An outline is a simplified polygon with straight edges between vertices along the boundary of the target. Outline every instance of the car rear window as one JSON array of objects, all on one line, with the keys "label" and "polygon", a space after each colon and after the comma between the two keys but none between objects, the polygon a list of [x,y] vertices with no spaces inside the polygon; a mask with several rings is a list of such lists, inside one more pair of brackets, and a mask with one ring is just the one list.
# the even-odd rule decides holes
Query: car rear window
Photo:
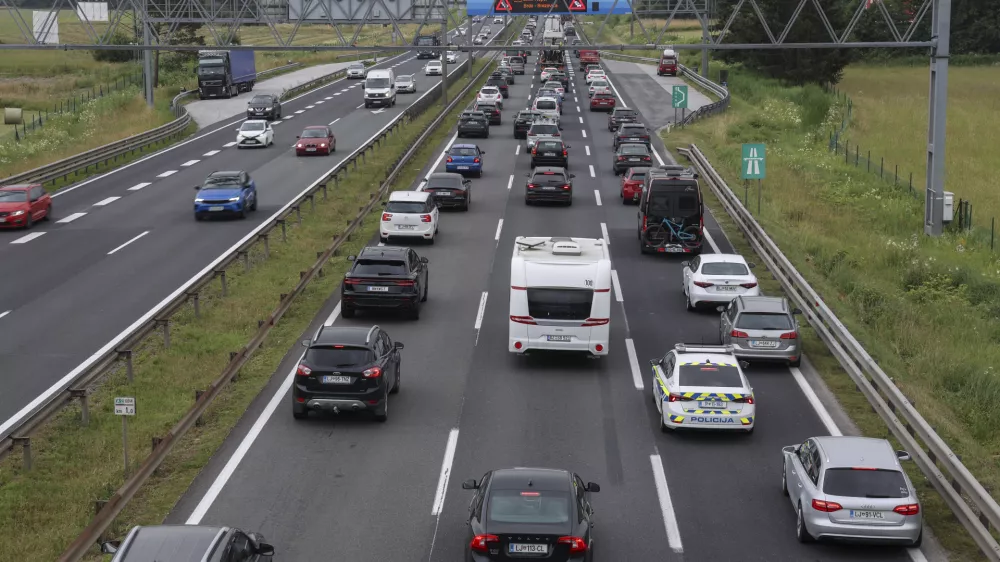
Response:
[{"label": "car rear window", "polygon": [[682,365],[678,366],[678,386],[727,387],[731,388],[742,387],[743,383],[738,370],[735,366],[703,363]]},{"label": "car rear window", "polygon": [[476,149],[472,148],[464,147],[454,147],[450,150],[450,154],[454,156],[476,156],[477,154]]},{"label": "car rear window", "polygon": [[463,185],[460,179],[456,178],[455,179],[449,178],[430,178],[425,189],[435,189],[439,188],[456,189],[461,189]]},{"label": "car rear window", "polygon": [[494,490],[490,497],[488,511],[487,527],[492,523],[501,524],[565,524],[570,522],[571,514],[571,504],[569,496],[566,492],[554,491],[544,491]]},{"label": "car rear window", "polygon": [[545,83],[543,87],[548,88],[558,92],[558,90],[563,89],[562,83],[554,80],[552,80]]},{"label": "car rear window", "polygon": [[524,59],[518,56],[519,57],[512,57],[511,59],[511,63],[516,64],[524,64]]},{"label": "car rear window", "polygon": [[633,172],[629,178],[630,180],[635,181],[640,181],[645,179],[646,175],[644,172]]},{"label": "car rear window", "polygon": [[635,144],[625,144],[621,146],[621,150],[622,154],[633,155],[648,155],[649,152],[645,145]]},{"label": "car rear window", "polygon": [[902,473],[898,471],[880,469],[876,470],[847,468],[835,468],[825,471],[823,489],[824,493],[828,495],[863,498],[904,498],[909,496],[909,491]]},{"label": "car rear window", "polygon": [[538,100],[536,103],[536,108],[544,110],[553,110],[557,109],[556,102],[551,100]]},{"label": "car rear window", "polygon": [[704,263],[702,266],[701,273],[707,275],[745,275],[749,274],[749,270],[743,263],[723,262],[716,263]]},{"label": "car rear window", "polygon": [[554,135],[559,133],[558,126],[550,124],[534,124],[531,129],[531,133],[534,135]]},{"label": "car rear window", "polygon": [[646,211],[649,215],[661,217],[686,217],[691,216],[699,212],[698,200],[696,196],[666,192],[658,192],[654,183],[652,193],[650,197]]},{"label": "car rear window", "polygon": [[546,151],[544,150],[553,151],[561,151],[563,148],[562,143],[559,142],[549,141],[538,142],[537,145],[539,151]]},{"label": "car rear window", "polygon": [[339,346],[315,346],[308,349],[304,359],[311,368],[318,370],[331,370],[365,366],[373,361],[373,354],[369,349],[361,347]]},{"label": "car rear window", "polygon": [[416,201],[389,201],[384,211],[391,213],[421,213],[425,211],[426,206],[424,202]]},{"label": "car rear window", "polygon": [[494,96],[498,94],[499,92],[498,88],[492,87],[486,87],[481,90],[482,94]]},{"label": "car rear window", "polygon": [[586,289],[527,288],[529,315],[537,319],[566,320],[585,320],[590,317],[593,294],[593,290]]},{"label": "car rear window", "polygon": [[785,314],[766,313],[744,312],[738,317],[735,327],[739,328],[755,330],[788,330],[792,329],[791,319]]},{"label": "car rear window", "polygon": [[398,275],[405,275],[407,271],[405,262],[401,260],[368,260],[362,259],[355,262],[355,266],[351,273],[356,275],[375,276]]},{"label": "car rear window", "polygon": [[646,133],[645,127],[640,124],[623,124],[621,132],[628,135],[641,135]]}]

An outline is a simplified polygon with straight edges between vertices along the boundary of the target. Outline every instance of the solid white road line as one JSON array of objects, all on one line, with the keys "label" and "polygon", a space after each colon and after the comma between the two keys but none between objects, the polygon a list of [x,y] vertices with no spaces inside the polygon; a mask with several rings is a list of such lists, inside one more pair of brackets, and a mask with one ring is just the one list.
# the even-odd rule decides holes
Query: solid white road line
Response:
[{"label": "solid white road line", "polygon": [[602,202],[601,197],[599,190],[594,189],[594,192],[597,206],[602,206]]},{"label": "solid white road line", "polygon": [[458,137],[458,133],[456,132],[449,141],[444,149],[432,166],[427,176],[425,176],[424,181],[428,180],[431,173],[435,173],[437,168],[451,147]]},{"label": "solid white road line", "polygon": [[219,153],[221,151],[217,150],[212,150],[202,155],[205,157],[209,157],[214,156],[214,155]]},{"label": "solid white road line", "polygon": [[448,482],[450,478],[452,466],[455,454],[459,432],[459,428],[452,428],[449,433],[442,465],[432,510],[432,515],[437,516],[442,512],[447,490]]},{"label": "solid white road line", "polygon": [[108,252],[107,255],[111,255],[115,253],[148,234],[151,231],[145,231],[140,234],[127,241],[114,249]]},{"label": "solid white road line", "polygon": [[507,186],[508,191],[512,188],[512,184],[514,179],[514,175],[511,175],[509,178]]},{"label": "solid white road line", "polygon": [[795,367],[789,367],[793,377],[800,388],[807,400],[816,412],[827,431],[833,436],[841,436],[842,432],[836,424],[832,417],[807,381],[799,368]]},{"label": "solid white road line", "polygon": [[601,222],[603,223],[600,223],[602,234],[602,236],[607,246],[610,246],[610,239],[606,224],[606,223]]},{"label": "solid white road line", "polygon": [[586,130],[582,130],[582,136],[585,138],[587,138],[587,134]]},{"label": "solid white road line", "polygon": [[644,386],[633,340],[630,338],[626,338],[625,343],[634,385],[637,390],[642,390]]},{"label": "solid white road line", "polygon": [[907,552],[911,559],[915,562],[928,562],[922,551],[917,548],[906,548]]},{"label": "solid white road line", "polygon": [[654,148],[653,149],[653,154],[657,160],[660,165],[661,166],[665,165],[665,161],[664,160],[660,155],[658,151]]},{"label": "solid white road line", "polygon": [[363,103],[361,104],[360,105],[355,108],[358,109],[359,109],[365,106],[364,105]]},{"label": "solid white road line", "polygon": [[338,302],[333,311],[326,321],[324,322],[324,326],[332,326],[336,319],[340,316],[341,308],[341,304],[342,303]]},{"label": "solid white road line", "polygon": [[2,318],[10,314],[12,310],[8,310],[1,313],[0,314],[0,318]]},{"label": "solid white road line", "polygon": [[137,191],[142,189],[152,184],[150,183],[152,182],[143,182],[135,185],[127,189],[130,191]]},{"label": "solid white road line", "polygon": [[623,295],[620,284],[619,277],[616,270],[612,269],[612,284],[614,289],[616,301],[622,304],[623,300]]},{"label": "solid white road line", "polygon": [[660,458],[659,454],[652,454],[650,457],[657,494],[660,504],[669,546],[674,552],[681,553],[683,550],[678,523],[675,515],[667,484],[665,473]]},{"label": "solid white road line", "polygon": [[96,206],[105,206],[116,201],[122,197],[119,196],[113,196],[104,199],[92,205]]},{"label": "solid white road line", "polygon": [[495,236],[495,241],[499,241],[502,229],[503,222],[503,218],[499,219],[498,225]]},{"label": "solid white road line", "polygon": [[189,167],[201,161],[199,160],[190,160],[180,165],[185,167]]},{"label": "solid white road line", "polygon": [[34,232],[21,237],[10,242],[10,244],[24,244],[42,236],[47,232]]},{"label": "solid white road line", "polygon": [[520,150],[521,146],[522,145],[518,144],[515,149],[515,156],[519,155]]},{"label": "solid white road line", "polygon": [[589,145],[586,145],[585,147],[586,155],[589,156],[591,155],[591,153]]},{"label": "solid white road line", "polygon": [[235,141],[231,142],[230,142],[223,145],[225,149],[226,148],[229,148],[234,146],[238,143]]},{"label": "solid white road line", "polygon": [[339,121],[342,118],[337,118],[329,123],[328,125],[332,125]]},{"label": "solid white road line", "polygon": [[714,253],[720,254],[721,252],[718,246],[711,235],[708,229],[706,227],[704,230],[704,237],[708,242]]},{"label": "solid white road line", "polygon": [[589,169],[590,175],[592,178],[597,176],[596,175],[595,170],[593,165],[589,165]]},{"label": "solid white road line", "polygon": [[485,308],[487,301],[488,296],[488,292],[484,291],[481,296],[481,298],[474,327],[477,332],[481,329]]},{"label": "solid white road line", "polygon": [[88,214],[84,212],[77,212],[65,217],[57,222],[57,224],[65,224],[70,223]]},{"label": "solid white road line", "polygon": [[168,170],[156,176],[159,178],[164,178],[168,177],[177,173],[177,170]]}]

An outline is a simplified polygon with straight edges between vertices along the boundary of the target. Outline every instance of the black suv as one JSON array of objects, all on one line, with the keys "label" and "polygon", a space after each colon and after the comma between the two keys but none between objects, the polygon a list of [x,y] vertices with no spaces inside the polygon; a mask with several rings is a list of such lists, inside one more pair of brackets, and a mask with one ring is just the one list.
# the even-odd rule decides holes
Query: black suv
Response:
[{"label": "black suv", "polygon": [[305,419],[310,410],[329,411],[335,413],[370,410],[378,422],[387,421],[389,393],[398,393],[400,385],[400,350],[404,348],[402,343],[392,341],[386,332],[376,325],[371,327],[323,326],[312,340],[305,340],[301,343],[307,350],[297,368],[292,393],[292,407],[294,419]]},{"label": "black suv", "polygon": [[278,96],[267,94],[255,95],[248,103],[247,108],[247,119],[259,119],[276,120],[281,118],[282,107]]},{"label": "black suv", "polygon": [[535,119],[541,115],[540,112],[528,109],[525,109],[518,112],[514,119],[514,139],[526,139],[528,131]]},{"label": "black suv", "polygon": [[570,91],[570,81],[569,77],[567,73],[560,71],[550,73],[548,79],[551,81],[557,81],[561,82],[565,90],[568,92]]},{"label": "black suv", "polygon": [[570,205],[572,204],[572,179],[575,175],[566,173],[566,169],[559,167],[537,167],[533,172],[525,175],[530,179],[526,185],[525,198],[526,204],[530,205],[537,201],[560,202]]},{"label": "black suv", "polygon": [[191,525],[134,526],[123,541],[110,541],[101,544],[102,554],[115,554],[111,562],[148,562],[154,560],[204,560],[212,562],[271,562],[274,552],[273,546],[264,542],[264,537],[258,533],[246,532],[229,527]]},{"label": "black suv", "polygon": [[461,174],[455,173],[439,172],[430,174],[427,178],[427,182],[422,191],[431,193],[434,203],[441,209],[449,207],[455,207],[468,212],[471,201],[471,180],[465,179]]},{"label": "black suv", "polygon": [[478,111],[472,112],[464,112],[460,115],[458,127],[457,131],[458,137],[475,136],[489,137],[490,128],[489,121],[485,113]]},{"label": "black suv", "polygon": [[608,130],[612,132],[617,131],[620,126],[624,123],[633,123],[638,121],[638,113],[635,109],[616,108],[613,109],[608,118]]},{"label": "black suv", "polygon": [[619,144],[614,157],[613,164],[613,169],[616,176],[633,167],[652,167],[651,152],[647,144],[627,142]]},{"label": "black suv", "polygon": [[620,144],[625,143],[642,143],[651,147],[651,142],[650,135],[644,124],[638,123],[623,123],[615,133],[613,143],[613,147],[616,152]]},{"label": "black suv", "polygon": [[515,82],[515,80],[513,72],[510,68],[505,66],[500,66],[491,76],[498,74],[500,74],[503,78],[507,80],[508,84],[513,85]]},{"label": "black suv", "polygon": [[537,141],[531,152],[531,166],[533,169],[538,166],[554,166],[568,169],[568,149],[570,146],[565,144],[561,139],[543,138]]},{"label": "black suv", "polygon": [[639,203],[637,232],[641,253],[681,253],[689,255],[697,255],[701,253],[704,232],[703,203],[697,172],[679,165],[666,165],[648,169]]},{"label": "black suv", "polygon": [[490,125],[501,125],[501,113],[495,103],[477,102],[473,107],[472,111],[484,113],[488,119]]},{"label": "black suv", "polygon": [[393,246],[372,246],[362,249],[359,256],[348,256],[353,265],[346,275],[342,286],[341,317],[352,318],[357,310],[364,308],[405,310],[414,319],[419,318],[420,303],[427,301],[428,259],[420,257],[412,248]]},{"label": "black suv", "polygon": [[506,80],[502,75],[495,76],[497,77],[492,77],[487,81],[486,86],[490,86],[498,88],[503,98],[505,99],[509,98],[509,86]]}]

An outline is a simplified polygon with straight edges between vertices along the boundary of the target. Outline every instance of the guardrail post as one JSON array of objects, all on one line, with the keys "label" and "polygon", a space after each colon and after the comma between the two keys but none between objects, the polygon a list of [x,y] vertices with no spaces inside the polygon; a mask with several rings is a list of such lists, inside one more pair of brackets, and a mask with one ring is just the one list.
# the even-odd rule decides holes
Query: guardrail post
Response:
[{"label": "guardrail post", "polygon": [[283,241],[287,242],[286,225],[286,221],[283,219],[277,219],[277,223],[280,224],[282,233],[282,241]]},{"label": "guardrail post", "polygon": [[15,445],[19,444],[22,446],[23,454],[23,470],[28,471],[32,470],[32,461],[30,437],[17,437],[15,436],[10,438]]},{"label": "guardrail post", "polygon": [[226,270],[218,270],[214,272],[220,279],[222,296],[225,297],[228,295],[228,291],[226,275]]},{"label": "guardrail post", "polygon": [[[95,500],[94,505],[94,512],[95,516],[100,513],[108,502],[108,500]],[[104,542],[107,538],[103,532],[98,538],[98,543]]]},{"label": "guardrail post", "polygon": [[132,349],[118,351],[119,359],[125,359],[127,380],[130,384],[134,379],[134,368],[133,364]]},{"label": "guardrail post", "polygon": [[164,319],[159,321],[163,330],[164,348],[169,349],[170,345],[170,338],[169,319]]},{"label": "guardrail post", "polygon": [[87,390],[84,388],[82,389],[70,389],[70,393],[73,398],[77,398],[80,400],[81,410],[81,426],[89,426],[89,402],[87,394]]},{"label": "guardrail post", "polygon": [[311,193],[308,197],[308,199],[310,203],[311,211],[315,211],[315,196]]},{"label": "guardrail post", "polygon": [[363,165],[366,164],[366,154],[368,150],[368,147],[366,147],[361,153],[361,154]]},{"label": "guardrail post", "polygon": [[[333,177],[335,186],[335,190],[339,190],[339,173],[335,173]],[[346,173],[346,168],[345,171]]]},{"label": "guardrail post", "polygon": [[200,318],[200,300],[199,293],[196,292],[187,294],[191,302],[192,300],[194,313],[196,318]]},{"label": "guardrail post", "polygon": [[322,183],[320,187],[321,187],[323,195],[323,199],[326,200],[328,196],[328,187],[326,182]]},{"label": "guardrail post", "polygon": [[265,233],[261,235],[264,252],[264,258],[267,259],[269,258],[269,234]]},{"label": "guardrail post", "polygon": [[246,272],[250,272],[250,266],[249,251],[240,251],[239,255],[243,262],[244,268]]},{"label": "guardrail post", "polygon": [[[197,402],[205,392],[202,390],[195,390],[195,401]],[[196,426],[202,426],[204,423],[204,421],[200,415],[196,420],[195,423]]]}]

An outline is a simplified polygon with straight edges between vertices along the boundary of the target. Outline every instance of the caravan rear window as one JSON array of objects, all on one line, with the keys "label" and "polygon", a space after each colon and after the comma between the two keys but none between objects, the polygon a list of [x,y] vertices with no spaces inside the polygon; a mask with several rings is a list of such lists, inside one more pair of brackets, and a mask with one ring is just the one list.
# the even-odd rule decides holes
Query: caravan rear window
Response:
[{"label": "caravan rear window", "polygon": [[527,292],[529,315],[536,319],[563,320],[585,320],[590,317],[593,295],[593,290],[583,289],[527,288]]}]

